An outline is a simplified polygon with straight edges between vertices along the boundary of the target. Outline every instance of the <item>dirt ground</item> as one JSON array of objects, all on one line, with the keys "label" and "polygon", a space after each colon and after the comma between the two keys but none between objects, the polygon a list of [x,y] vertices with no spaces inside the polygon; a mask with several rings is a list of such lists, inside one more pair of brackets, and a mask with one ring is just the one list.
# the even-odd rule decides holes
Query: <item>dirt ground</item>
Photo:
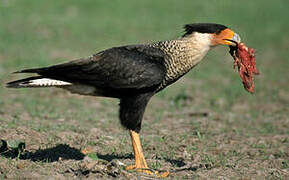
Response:
[{"label": "dirt ground", "polygon": [[[239,112],[244,111],[244,104],[235,104],[234,112],[192,111],[194,102],[199,102],[198,98],[186,98],[181,109],[174,113],[168,110],[173,106],[165,102],[157,96],[150,104],[145,117],[142,132],[142,139],[145,155],[150,168],[156,170],[172,172],[169,177],[173,179],[236,179],[287,179],[289,174],[288,160],[289,154],[289,136],[284,132],[288,131],[288,120],[281,116],[271,117],[274,121],[273,125],[265,123],[270,120],[257,119],[254,123],[247,119],[248,113],[241,116]],[[57,89],[50,92],[56,94],[56,98],[74,98],[78,101],[86,102],[81,106],[90,106],[90,108],[98,108],[96,112],[100,118],[96,120],[84,117],[81,123],[73,114],[69,117],[70,113],[79,110],[78,106],[73,107],[56,119],[48,114],[34,117],[24,111],[16,115],[12,115],[5,112],[0,113],[8,120],[19,119],[13,128],[2,128],[0,132],[0,138],[6,141],[16,140],[25,143],[26,147],[22,152],[12,147],[1,151],[0,173],[2,178],[46,178],[50,177],[54,179],[71,178],[77,178],[101,179],[105,178],[130,179],[153,179],[157,177],[131,171],[125,171],[124,167],[134,162],[130,141],[127,131],[120,126],[117,119],[117,101],[107,99],[100,103],[87,97],[71,95]],[[97,111],[102,107],[109,110],[102,113]],[[14,110],[23,108],[19,103]],[[40,94],[45,93],[46,90],[41,90]],[[275,107],[265,107],[271,109]]]}]

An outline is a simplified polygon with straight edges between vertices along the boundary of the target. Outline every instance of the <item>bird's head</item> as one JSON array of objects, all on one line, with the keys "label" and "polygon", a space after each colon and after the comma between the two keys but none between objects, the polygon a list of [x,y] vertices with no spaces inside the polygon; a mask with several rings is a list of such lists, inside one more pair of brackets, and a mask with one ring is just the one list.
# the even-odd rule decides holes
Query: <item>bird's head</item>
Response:
[{"label": "bird's head", "polygon": [[219,24],[207,23],[196,23],[194,24],[188,24],[184,26],[185,30],[185,35],[184,33],[183,37],[190,37],[199,36],[202,38],[208,38],[209,45],[212,46],[222,45],[235,46],[241,41],[239,35],[227,27],[223,25]]}]

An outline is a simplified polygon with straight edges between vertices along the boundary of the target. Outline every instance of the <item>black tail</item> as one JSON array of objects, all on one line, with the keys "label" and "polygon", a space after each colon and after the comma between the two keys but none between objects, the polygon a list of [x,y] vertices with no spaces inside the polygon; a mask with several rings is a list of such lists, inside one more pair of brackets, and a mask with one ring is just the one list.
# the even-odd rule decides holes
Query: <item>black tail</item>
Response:
[{"label": "black tail", "polygon": [[32,81],[30,80],[40,79],[43,77],[41,76],[34,76],[36,77],[31,77],[23,79],[18,80],[16,81],[8,82],[6,85],[7,88],[19,88],[28,87],[32,87],[28,84]]},{"label": "black tail", "polygon": [[65,63],[46,67],[38,68],[26,69],[14,72],[15,73],[35,73],[39,75],[40,76],[35,76],[24,79],[19,80],[7,83],[6,86],[9,88],[13,88],[34,87],[45,87],[60,86],[64,86],[71,85],[70,81],[64,79],[66,73],[68,73],[72,71],[80,71],[81,73],[81,64],[85,63],[87,62],[80,59],[78,60],[72,61]]},{"label": "black tail", "polygon": [[48,68],[34,68],[32,69],[26,69],[14,72],[12,73],[39,73]]}]

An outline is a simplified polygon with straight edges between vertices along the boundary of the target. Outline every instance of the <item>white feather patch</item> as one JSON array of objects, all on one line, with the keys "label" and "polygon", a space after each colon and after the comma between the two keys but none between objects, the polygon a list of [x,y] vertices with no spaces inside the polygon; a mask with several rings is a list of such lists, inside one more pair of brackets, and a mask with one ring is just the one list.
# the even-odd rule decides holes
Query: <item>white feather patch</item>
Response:
[{"label": "white feather patch", "polygon": [[60,86],[68,86],[73,84],[71,83],[59,80],[57,80],[46,78],[42,78],[40,79],[30,80],[30,81],[24,84],[23,85],[23,86],[32,87],[43,87]]}]

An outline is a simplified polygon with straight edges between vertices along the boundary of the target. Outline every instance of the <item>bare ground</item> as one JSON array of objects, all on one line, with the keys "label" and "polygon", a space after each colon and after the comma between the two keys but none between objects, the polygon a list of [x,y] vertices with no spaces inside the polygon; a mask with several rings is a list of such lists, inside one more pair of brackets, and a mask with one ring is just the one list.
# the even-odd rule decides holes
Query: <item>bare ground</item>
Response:
[{"label": "bare ground", "polygon": [[[205,108],[201,111],[194,111],[195,105],[199,100],[189,96],[182,101],[183,107],[174,112],[170,112],[170,101],[166,102],[157,97],[151,102],[145,117],[142,132],[144,150],[149,166],[153,169],[161,171],[171,171],[170,178],[223,179],[287,179],[289,175],[289,153],[288,120],[285,114],[271,113],[260,115],[254,120],[250,120],[252,114],[244,113],[250,105],[242,103],[235,103],[232,112],[219,112],[209,111]],[[0,134],[1,139],[6,141],[17,140],[25,142],[26,148],[22,153],[10,148],[1,151],[0,173],[2,178],[46,178],[50,177],[59,179],[66,178],[94,178],[148,179],[157,178],[132,171],[125,171],[124,166],[134,163],[129,137],[126,132],[119,124],[117,118],[117,101],[104,100],[103,102],[98,102],[93,99],[73,95],[69,95],[58,90],[52,90],[56,98],[74,98],[78,101],[86,102],[82,106],[95,108],[97,119],[82,117],[83,121],[78,121],[73,112],[83,110],[76,106],[68,105],[71,109],[56,118],[48,114],[36,116],[23,111],[18,114],[13,113],[1,112],[1,116],[8,121],[15,121],[11,128],[3,128],[8,125],[2,122]],[[275,111],[281,110],[274,105],[258,107],[260,109]],[[14,106],[15,113],[24,106],[20,104]],[[103,107],[107,111],[100,112]],[[42,90],[40,94],[46,91]]]}]

